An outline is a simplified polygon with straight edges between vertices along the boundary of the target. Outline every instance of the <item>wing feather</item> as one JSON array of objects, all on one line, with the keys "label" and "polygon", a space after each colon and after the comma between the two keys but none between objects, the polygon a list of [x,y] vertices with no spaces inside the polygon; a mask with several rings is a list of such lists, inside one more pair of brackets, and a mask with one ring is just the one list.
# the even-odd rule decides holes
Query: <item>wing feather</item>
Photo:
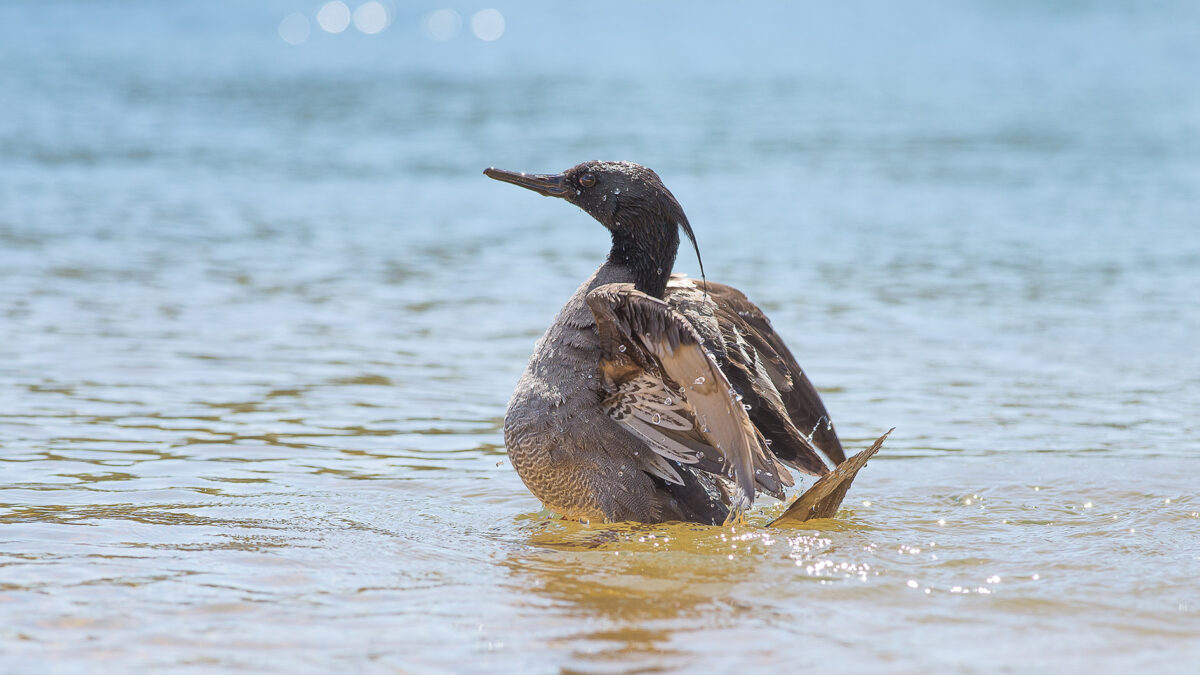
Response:
[{"label": "wing feather", "polygon": [[[666,303],[636,290],[632,284],[607,284],[590,291],[586,300],[596,320],[601,345],[600,373],[615,397],[638,398],[609,408],[618,412],[613,418],[647,442],[647,446],[664,457],[677,461],[714,455],[721,473],[730,479],[736,488],[731,498],[734,515],[753,503],[757,480],[754,469],[773,468],[759,442],[760,437],[740,401],[740,396],[707,350],[692,324]],[[712,452],[680,452],[680,447],[688,447],[676,439],[682,431],[692,431]],[[687,428],[672,420],[668,425],[664,409],[675,415],[685,412],[690,417]],[[667,406],[667,395],[658,393],[660,389],[678,394]],[[647,386],[645,378],[655,382]]]},{"label": "wing feather", "polygon": [[657,452],[646,452],[644,453],[638,453],[639,466],[648,473],[658,477],[669,483],[677,485],[684,485],[683,478],[673,465]]},{"label": "wing feather", "polygon": [[653,451],[662,456],[684,464],[695,464],[700,461],[701,453],[684,445],[677,440],[665,434],[660,430],[638,418],[627,418],[619,421],[623,423],[626,427],[645,440]]},{"label": "wing feather", "polygon": [[771,441],[771,452],[790,466],[818,476],[826,474],[829,470],[821,456],[822,451],[835,466],[845,460],[845,456],[828,414],[820,397],[762,311],[734,288],[711,282],[694,282],[685,278],[673,278],[667,288],[666,301],[698,327],[707,348],[717,354],[723,371],[735,388],[741,392],[752,407],[750,417],[755,426]]}]

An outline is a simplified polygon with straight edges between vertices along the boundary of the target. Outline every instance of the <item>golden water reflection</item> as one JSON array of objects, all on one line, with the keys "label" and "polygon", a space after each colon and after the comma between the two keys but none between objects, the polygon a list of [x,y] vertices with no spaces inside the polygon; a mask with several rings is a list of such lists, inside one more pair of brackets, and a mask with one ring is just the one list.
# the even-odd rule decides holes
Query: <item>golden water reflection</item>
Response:
[{"label": "golden water reflection", "polygon": [[760,618],[766,608],[751,599],[760,592],[785,589],[786,596],[801,588],[852,579],[861,583],[872,573],[869,563],[852,562],[844,549],[867,548],[863,534],[870,529],[847,521],[813,521],[802,528],[771,530],[760,527],[777,513],[758,512],[752,516],[756,524],[721,527],[676,523],[657,525],[621,524],[594,527],[537,516],[524,523],[527,547],[506,557],[502,562],[510,571],[509,584],[514,592],[532,593],[540,606],[553,608],[556,615],[585,628],[566,632],[557,637],[582,669],[616,663],[651,669],[694,662],[691,649],[678,646],[693,639],[697,629],[716,629]]}]

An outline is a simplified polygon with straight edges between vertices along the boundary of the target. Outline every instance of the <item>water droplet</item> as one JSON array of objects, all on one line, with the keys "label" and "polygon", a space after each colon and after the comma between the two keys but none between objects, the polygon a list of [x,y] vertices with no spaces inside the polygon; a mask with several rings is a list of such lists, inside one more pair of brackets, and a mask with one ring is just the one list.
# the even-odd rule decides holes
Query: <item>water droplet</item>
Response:
[{"label": "water droplet", "polygon": [[657,267],[659,268],[656,268],[656,274],[661,274],[663,273],[663,269],[661,267]]},{"label": "water droplet", "polygon": [[615,190],[615,194],[619,195],[621,192],[620,188],[616,188]]},{"label": "water droplet", "polygon": [[577,189],[576,191],[576,195],[578,196],[581,195],[581,191]]},{"label": "water droplet", "polygon": [[619,346],[619,352],[623,353],[626,352],[627,347],[623,344],[622,344],[620,345]]},{"label": "water droplet", "polygon": [[773,442],[772,440],[768,438],[769,439],[764,439],[765,445],[769,447],[770,446],[771,446]]},{"label": "water droplet", "polygon": [[653,422],[656,424],[661,423],[662,419],[661,415],[657,413],[655,413],[653,417]]},{"label": "water droplet", "polygon": [[747,404],[743,404],[743,409],[748,412],[749,411],[751,410],[751,405]]},{"label": "water droplet", "polygon": [[699,385],[701,385],[705,383],[705,377],[701,376],[699,377],[698,377],[694,380],[694,384]]},{"label": "water droplet", "polygon": [[602,198],[602,202],[606,202],[607,199],[607,195],[603,195]]},{"label": "water droplet", "polygon": [[666,397],[664,400],[664,404],[668,406],[672,406],[674,402],[672,397]]}]

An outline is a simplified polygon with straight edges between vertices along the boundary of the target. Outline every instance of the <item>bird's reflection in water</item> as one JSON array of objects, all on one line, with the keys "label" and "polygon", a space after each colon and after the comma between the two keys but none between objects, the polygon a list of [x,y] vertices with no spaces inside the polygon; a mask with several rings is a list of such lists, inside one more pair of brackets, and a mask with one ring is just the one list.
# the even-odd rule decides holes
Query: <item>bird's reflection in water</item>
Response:
[{"label": "bird's reflection in water", "polygon": [[[762,528],[760,523],[723,527],[681,523],[650,525],[627,523],[588,526],[572,522],[535,518],[525,524],[525,544],[502,561],[511,573],[509,584],[527,595],[529,605],[544,616],[549,641],[570,652],[581,670],[605,669],[606,664],[622,664],[623,669],[657,669],[696,665],[697,641],[707,640],[706,631],[696,631],[697,624],[716,630],[743,622],[749,613],[763,610],[739,599],[750,593],[742,586],[757,586],[770,578],[799,590],[821,580],[803,572],[813,560],[826,559],[835,554],[835,539],[826,535],[835,521],[824,520],[801,529],[778,530]],[[862,527],[844,521],[835,526],[853,536]],[[772,514],[763,512],[754,520],[767,522]]]},{"label": "bird's reflection in water", "polygon": [[685,654],[671,646],[676,627],[692,623],[678,620],[682,617],[723,613],[709,587],[717,580],[715,572],[710,579],[697,572],[698,565],[679,565],[680,557],[649,549],[670,543],[672,527],[631,527],[615,529],[591,529],[573,524],[555,523],[530,534],[528,548],[506,559],[514,584],[535,594],[538,604],[548,603],[548,621],[562,621],[565,630],[554,639],[569,650],[578,669],[601,668],[608,664],[632,668],[679,665]]}]

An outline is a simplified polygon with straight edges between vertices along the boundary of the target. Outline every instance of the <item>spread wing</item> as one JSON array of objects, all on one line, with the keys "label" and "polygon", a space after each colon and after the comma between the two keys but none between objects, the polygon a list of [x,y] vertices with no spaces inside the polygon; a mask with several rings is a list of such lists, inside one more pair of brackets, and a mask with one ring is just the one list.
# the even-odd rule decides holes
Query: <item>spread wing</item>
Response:
[{"label": "spread wing", "polygon": [[715,356],[722,371],[750,408],[749,418],[764,437],[771,452],[788,465],[821,477],[830,471],[817,448],[836,466],[845,461],[845,455],[829,415],[818,393],[761,310],[735,288],[711,282],[697,282],[675,275],[669,283],[665,296],[666,302],[687,318],[702,338],[704,347]]},{"label": "spread wing", "polygon": [[686,472],[701,471],[724,477],[733,483],[732,508],[734,515],[751,504],[758,489],[780,496],[784,485],[791,485],[791,475],[765,449],[766,439],[752,423],[739,394],[721,369],[690,321],[665,302],[638,291],[630,284],[608,284],[590,291],[586,300],[595,318],[600,340],[599,371],[607,393],[604,404],[610,416],[643,442],[647,452],[636,453],[644,470],[670,483],[682,483]]}]

